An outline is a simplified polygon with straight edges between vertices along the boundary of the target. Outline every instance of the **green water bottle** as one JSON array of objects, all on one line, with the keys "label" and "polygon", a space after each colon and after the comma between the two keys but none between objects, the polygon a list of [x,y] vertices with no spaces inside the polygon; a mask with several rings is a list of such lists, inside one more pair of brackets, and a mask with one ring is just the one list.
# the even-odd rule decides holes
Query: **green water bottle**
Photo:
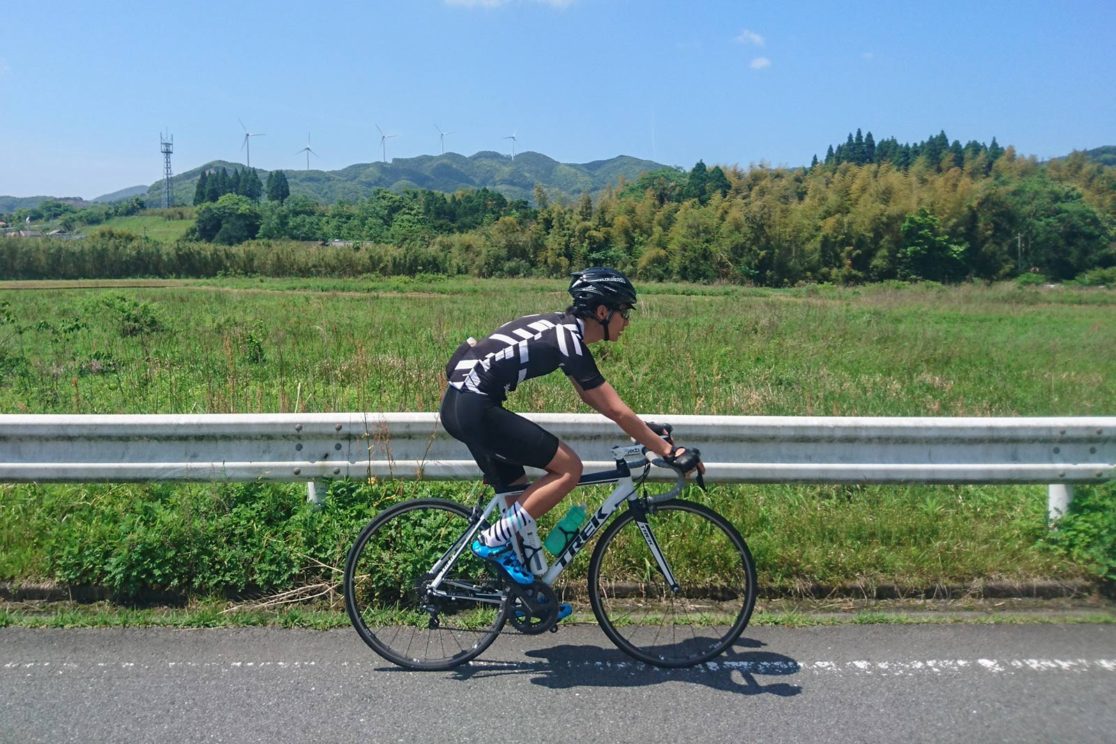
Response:
[{"label": "green water bottle", "polygon": [[553,555],[559,555],[578,533],[586,515],[586,508],[581,505],[573,505],[550,532],[544,543],[545,548]]}]

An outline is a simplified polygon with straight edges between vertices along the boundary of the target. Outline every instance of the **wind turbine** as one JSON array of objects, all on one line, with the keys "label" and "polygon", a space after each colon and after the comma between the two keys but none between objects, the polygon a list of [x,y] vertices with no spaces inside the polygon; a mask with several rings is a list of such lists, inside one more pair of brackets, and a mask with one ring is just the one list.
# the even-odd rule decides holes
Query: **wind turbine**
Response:
[{"label": "wind turbine", "polygon": [[514,161],[514,159],[516,152],[517,130],[511,135],[503,137],[503,139],[511,139],[511,157]]},{"label": "wind turbine", "polygon": [[317,153],[312,150],[310,146],[310,133],[308,130],[308,137],[307,146],[298,151],[298,153],[306,152],[306,169],[309,170],[309,157],[311,153],[316,157],[320,157]]},{"label": "wind turbine", "polygon": [[439,132],[440,136],[441,144],[441,154],[445,155],[445,150],[444,141],[446,135],[453,134],[453,132],[445,132],[441,130],[439,126],[435,123],[435,129]]},{"label": "wind turbine", "polygon": [[380,132],[381,136],[381,141],[383,162],[386,163],[386,139],[398,136],[395,134],[385,134],[383,130],[376,123],[376,129]]},{"label": "wind turbine", "polygon": [[244,131],[244,137],[242,145],[242,149],[246,150],[247,158],[246,164],[249,169],[250,167],[250,138],[256,136],[265,136],[265,133],[253,133],[249,132],[243,121],[238,119]]}]

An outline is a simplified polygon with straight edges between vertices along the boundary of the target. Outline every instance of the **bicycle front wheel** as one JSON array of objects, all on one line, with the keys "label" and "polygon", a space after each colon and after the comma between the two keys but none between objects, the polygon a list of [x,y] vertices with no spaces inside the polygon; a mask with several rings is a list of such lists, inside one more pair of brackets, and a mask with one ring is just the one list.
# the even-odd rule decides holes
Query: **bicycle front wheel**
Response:
[{"label": "bicycle front wheel", "polygon": [[[659,504],[635,503],[605,531],[595,549],[589,569],[589,595],[593,610],[605,634],[625,653],[649,664],[665,667],[685,667],[710,660],[729,648],[745,629],[756,601],[755,572],[752,556],[739,532],[725,519],[707,507],[676,498]],[[673,585],[667,581],[664,567],[673,578]]]},{"label": "bicycle front wheel", "polygon": [[[344,576],[345,601],[350,620],[363,640],[380,655],[395,664],[411,669],[432,670],[450,669],[478,656],[494,641],[507,620],[508,598],[499,581],[461,541],[471,524],[470,511],[456,502],[437,499],[408,501],[381,512],[362,531],[348,554]],[[436,564],[457,552],[457,556],[440,585],[432,586]]]}]

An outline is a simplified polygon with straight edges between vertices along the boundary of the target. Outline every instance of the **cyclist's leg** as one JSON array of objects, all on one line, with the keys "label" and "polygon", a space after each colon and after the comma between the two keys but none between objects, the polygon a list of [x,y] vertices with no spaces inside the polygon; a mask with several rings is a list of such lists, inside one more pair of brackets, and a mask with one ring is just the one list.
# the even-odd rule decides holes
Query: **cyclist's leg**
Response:
[{"label": "cyclist's leg", "polygon": [[[582,471],[581,459],[565,443],[559,442],[557,450],[545,468],[547,474],[530,485],[519,498],[519,502],[532,517],[540,517],[560,502],[579,482]],[[560,602],[555,621],[560,622],[572,614],[573,609],[570,603]],[[535,530],[533,523],[528,529]],[[535,548],[541,552],[541,545]],[[536,536],[535,543],[540,542]]]},{"label": "cyclist's leg", "polygon": [[[499,405],[485,396],[460,391],[450,385],[445,391],[440,410],[440,418],[443,428],[453,437],[465,444],[482,472],[484,483],[493,487],[498,492],[510,490],[519,485],[525,485],[528,481],[524,468],[512,462],[502,462],[494,458],[488,444],[489,436],[487,432],[486,411]],[[506,509],[513,501],[503,504]]]},{"label": "cyclist's leg", "polygon": [[541,517],[558,503],[577,485],[582,473],[582,463],[576,453],[554,435],[537,424],[517,414],[500,407],[492,407],[485,411],[485,447],[497,462],[531,466],[546,471],[546,475],[532,483],[517,500],[533,518]]},{"label": "cyclist's leg", "polygon": [[[481,535],[485,547],[491,549],[509,544],[536,576],[545,573],[546,566],[536,528],[534,516],[526,507],[523,493],[531,493],[541,488],[552,490],[556,480],[565,475],[550,465],[556,460],[565,466],[573,452],[567,450],[559,455],[560,442],[555,436],[535,423],[500,406],[490,406],[483,411],[483,440],[478,448],[484,459],[482,467],[491,483],[498,484],[497,491],[507,490],[527,482],[523,465],[549,471],[538,483],[530,486],[507,505],[502,518]],[[515,570],[508,572],[515,577]],[[479,554],[489,552],[482,549]]]},{"label": "cyclist's leg", "polygon": [[[448,433],[466,444],[485,476],[485,481],[500,492],[528,483],[523,465],[544,469],[549,473],[527,491],[542,489],[546,511],[572,489],[580,477],[580,459],[552,434],[528,419],[508,411],[490,398],[459,391],[451,387],[446,392],[441,409],[442,424]],[[496,561],[515,582],[526,585],[533,582],[532,572],[523,563],[530,563],[535,573],[542,573],[546,563],[541,554],[541,543],[534,528],[534,515],[525,507],[523,495],[506,502],[501,519],[481,535],[472,550],[480,557]],[[525,535],[525,541],[534,549],[517,556],[514,536]]]},{"label": "cyclist's leg", "polygon": [[[526,544],[528,533],[534,533],[534,540],[530,541],[538,553],[528,553],[526,562],[533,573],[540,574],[534,562],[536,556],[543,561],[541,542],[537,536],[534,519],[546,513],[562,500],[579,482],[582,472],[581,459],[564,443],[555,439],[553,454],[545,465],[540,465],[548,473],[530,485],[510,508],[508,513],[521,506],[530,518],[524,526],[518,529]],[[518,445],[511,448],[503,448],[496,456],[516,457],[535,467],[539,467],[542,459],[531,460],[533,453],[523,451]],[[556,621],[561,621],[572,615],[572,604],[561,602],[558,607]],[[532,441],[530,436],[524,436],[524,428],[516,426],[521,435],[505,440],[518,444]],[[542,562],[538,568],[544,568],[546,563]],[[540,429],[548,437],[554,436]],[[536,444],[535,453],[542,446]],[[532,422],[526,422],[533,427],[538,427]],[[508,522],[516,521],[513,516]]]},{"label": "cyclist's leg", "polygon": [[[488,445],[492,435],[488,412],[494,409],[501,410],[499,404],[487,396],[464,392],[450,386],[445,391],[440,409],[440,417],[443,428],[454,437],[466,445],[484,475],[484,481],[499,492],[506,490],[505,484],[524,481],[526,476],[523,467],[513,462],[503,462],[494,456]],[[507,540],[524,521],[532,518],[514,501],[492,527],[480,534],[470,547],[474,554],[501,567],[505,575],[515,583],[528,585],[534,582],[534,578]]]},{"label": "cyclist's leg", "polygon": [[564,442],[560,442],[553,457],[545,467],[547,474],[530,485],[518,499],[530,515],[536,519],[549,511],[577,486],[582,474],[583,468],[580,458]]}]

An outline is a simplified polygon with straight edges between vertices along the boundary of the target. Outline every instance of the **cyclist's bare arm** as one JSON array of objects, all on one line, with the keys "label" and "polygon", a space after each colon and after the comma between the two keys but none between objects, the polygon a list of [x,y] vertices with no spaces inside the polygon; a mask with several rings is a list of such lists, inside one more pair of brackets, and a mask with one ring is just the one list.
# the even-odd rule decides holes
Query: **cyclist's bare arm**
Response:
[{"label": "cyclist's bare arm", "polygon": [[620,397],[608,382],[589,390],[582,389],[575,381],[571,380],[582,401],[617,424],[622,430],[653,453],[663,458],[670,455],[672,447],[649,428],[630,408]]}]

